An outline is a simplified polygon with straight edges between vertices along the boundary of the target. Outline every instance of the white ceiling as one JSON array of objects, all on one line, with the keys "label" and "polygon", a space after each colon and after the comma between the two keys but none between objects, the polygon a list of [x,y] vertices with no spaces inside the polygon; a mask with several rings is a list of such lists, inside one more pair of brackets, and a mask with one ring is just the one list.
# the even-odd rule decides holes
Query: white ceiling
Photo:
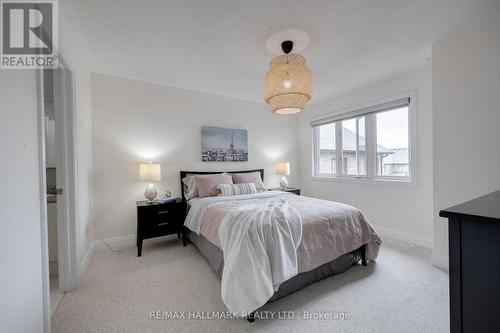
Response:
[{"label": "white ceiling", "polygon": [[89,0],[83,1],[67,0],[73,8],[65,11],[78,33],[84,38],[90,49],[91,71],[239,98],[259,101],[263,101],[263,77],[273,56],[266,48],[266,40],[273,34],[283,29],[296,28],[307,32],[311,38],[310,44],[303,53],[313,73],[313,103],[323,99],[384,78],[425,63],[430,58],[432,42],[459,30],[463,30],[494,18],[500,14],[500,0],[380,0],[374,1],[352,0],[335,1],[329,0],[275,0],[271,1],[201,0],[166,1],[162,0]]}]

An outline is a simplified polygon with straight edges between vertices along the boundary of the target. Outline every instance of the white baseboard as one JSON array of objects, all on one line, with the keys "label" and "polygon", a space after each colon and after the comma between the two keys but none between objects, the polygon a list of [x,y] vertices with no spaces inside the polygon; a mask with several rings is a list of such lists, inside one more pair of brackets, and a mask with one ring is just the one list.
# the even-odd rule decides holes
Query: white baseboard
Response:
[{"label": "white baseboard", "polygon": [[80,274],[83,274],[87,266],[89,260],[91,256],[92,256],[99,241],[92,241],[89,246],[85,255],[82,260],[80,270]]},{"label": "white baseboard", "polygon": [[431,258],[432,265],[446,271],[449,271],[449,261],[448,257],[447,257],[440,255],[433,251]]},{"label": "white baseboard", "polygon": [[373,225],[374,228],[379,234],[388,238],[395,238],[395,239],[411,243],[429,249],[433,249],[433,244],[432,240],[415,234],[395,229],[383,226],[377,225]]}]

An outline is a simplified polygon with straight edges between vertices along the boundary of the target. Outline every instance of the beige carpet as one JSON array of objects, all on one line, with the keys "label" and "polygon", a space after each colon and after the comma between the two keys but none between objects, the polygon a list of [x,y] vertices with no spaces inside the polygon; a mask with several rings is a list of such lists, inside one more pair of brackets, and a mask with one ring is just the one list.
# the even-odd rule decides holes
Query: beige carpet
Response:
[{"label": "beige carpet", "polygon": [[[117,253],[103,248],[96,252],[90,260],[79,289],[66,294],[53,317],[53,332],[243,332],[248,331],[269,332],[449,332],[448,291],[448,274],[430,266],[428,251],[416,247],[408,249],[385,241],[377,263],[370,263],[368,267],[357,266],[344,273],[318,282],[280,300],[266,305],[262,310],[271,311],[277,316],[284,311],[293,313],[295,319],[256,320],[253,324],[241,319],[150,319],[150,311],[185,311],[185,316],[216,311],[227,311],[220,297],[220,282],[210,267],[191,244],[184,249],[175,236],[146,242],[141,259],[136,257],[136,248],[130,248]],[[310,312],[349,313],[350,318],[342,320],[329,319],[305,320],[304,311]]]}]

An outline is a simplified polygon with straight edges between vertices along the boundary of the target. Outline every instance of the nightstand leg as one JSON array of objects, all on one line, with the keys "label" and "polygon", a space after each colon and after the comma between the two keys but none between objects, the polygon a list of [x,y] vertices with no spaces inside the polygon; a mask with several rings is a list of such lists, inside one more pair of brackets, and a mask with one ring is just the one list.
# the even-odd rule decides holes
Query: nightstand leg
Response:
[{"label": "nightstand leg", "polygon": [[185,229],[182,232],[182,238],[183,246],[186,247],[187,245],[187,233]]},{"label": "nightstand leg", "polygon": [[137,241],[138,251],[138,255],[136,256],[140,257],[142,253],[142,250],[143,240],[141,239]]}]

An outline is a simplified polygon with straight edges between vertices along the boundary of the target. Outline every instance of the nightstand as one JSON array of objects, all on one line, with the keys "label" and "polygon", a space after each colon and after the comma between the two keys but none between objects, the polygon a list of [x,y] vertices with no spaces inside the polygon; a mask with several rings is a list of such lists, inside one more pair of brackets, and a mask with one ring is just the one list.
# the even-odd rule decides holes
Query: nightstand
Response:
[{"label": "nightstand", "polygon": [[187,246],[187,229],[183,226],[187,211],[185,202],[184,204],[181,199],[178,198],[173,201],[164,203],[160,202],[150,203],[146,201],[137,201],[137,238],[138,256],[141,256],[143,240],[166,235],[175,234],[180,238],[182,237],[183,246]]},{"label": "nightstand", "polygon": [[298,188],[287,187],[284,191],[282,188],[272,188],[268,190],[277,191],[283,191],[293,193],[297,195],[300,195],[301,190]]}]

